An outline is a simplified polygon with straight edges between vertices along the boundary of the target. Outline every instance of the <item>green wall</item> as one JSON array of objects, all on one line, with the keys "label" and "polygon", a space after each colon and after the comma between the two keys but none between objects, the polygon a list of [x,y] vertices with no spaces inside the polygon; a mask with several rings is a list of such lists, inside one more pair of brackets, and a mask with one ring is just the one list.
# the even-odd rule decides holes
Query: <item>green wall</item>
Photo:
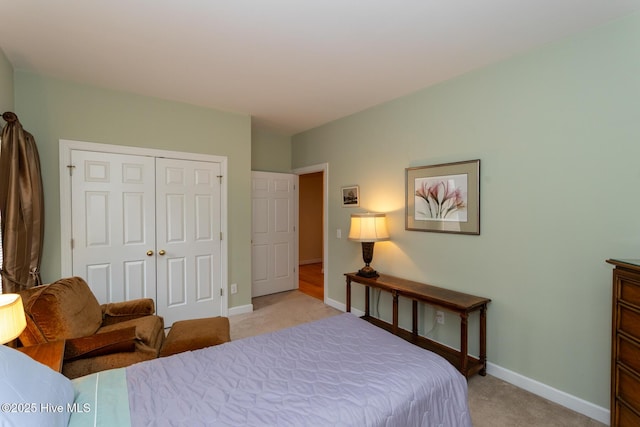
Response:
[{"label": "green wall", "polygon": [[252,134],[252,141],[251,162],[252,170],[258,171],[288,173],[291,171],[291,137],[282,135],[275,133],[258,129],[253,129]]},{"label": "green wall", "polygon": [[[604,261],[611,257],[633,258],[640,256],[640,201],[635,192],[640,176],[640,15],[634,15],[568,39],[459,77],[427,89],[292,137],[292,168],[329,162],[329,223],[328,297],[344,303],[344,273],[362,266],[360,244],[336,238],[336,229],[348,230],[350,213],[360,211],[387,212],[392,241],[376,243],[373,266],[386,273],[491,298],[488,314],[488,357],[490,362],[600,406],[609,407],[611,311],[611,266]],[[481,159],[481,236],[474,236],[404,231],[405,168],[474,159]],[[340,186],[360,184],[361,204],[359,210],[340,207]],[[444,327],[436,329],[433,337],[458,347],[457,319],[447,317]],[[390,319],[390,300],[385,294],[380,304],[381,317]],[[424,310],[421,329],[430,330],[433,320],[431,310]],[[355,305],[363,310],[363,292],[355,290]],[[402,307],[404,326],[409,327],[409,303]],[[477,332],[471,335],[472,350],[477,352]]]},{"label": "green wall", "polygon": [[228,157],[228,179],[229,283],[238,283],[238,294],[230,296],[229,307],[249,304],[251,295],[251,274],[245,263],[250,259],[250,229],[245,226],[250,223],[251,118],[246,115],[228,113],[205,108],[73,83],[17,70],[15,74],[15,107],[22,124],[36,139],[41,160],[45,194],[45,237],[42,269],[44,282],[58,279],[61,271],[60,247],[59,156],[59,140],[64,139],[216,155]]},{"label": "green wall", "polygon": [[[13,111],[14,107],[14,91],[13,68],[2,50],[0,48],[0,115],[7,111]],[[0,128],[5,124],[4,120],[0,119]]]}]

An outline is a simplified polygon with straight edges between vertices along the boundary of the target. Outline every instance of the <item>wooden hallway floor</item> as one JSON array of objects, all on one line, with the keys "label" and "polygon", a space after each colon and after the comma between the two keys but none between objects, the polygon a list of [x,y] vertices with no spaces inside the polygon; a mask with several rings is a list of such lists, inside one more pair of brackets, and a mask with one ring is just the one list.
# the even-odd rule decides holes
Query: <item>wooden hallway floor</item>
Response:
[{"label": "wooden hallway floor", "polygon": [[324,276],[322,267],[322,263],[315,263],[311,264],[299,265],[299,291],[318,299],[324,302]]}]

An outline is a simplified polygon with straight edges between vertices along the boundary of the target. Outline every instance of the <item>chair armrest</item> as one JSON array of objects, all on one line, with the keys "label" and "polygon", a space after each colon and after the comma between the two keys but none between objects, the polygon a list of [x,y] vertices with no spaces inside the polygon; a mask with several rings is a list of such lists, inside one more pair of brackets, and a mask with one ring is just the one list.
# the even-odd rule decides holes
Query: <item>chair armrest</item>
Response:
[{"label": "chair armrest", "polygon": [[136,336],[136,327],[130,327],[79,338],[67,339],[65,343],[65,351],[64,360],[68,361],[99,356],[116,353],[127,352],[132,352],[135,350]]},{"label": "chair armrest", "polygon": [[145,316],[155,314],[154,300],[147,298],[138,299],[120,302],[103,304],[101,307],[103,314],[103,321],[102,326],[105,326]]}]

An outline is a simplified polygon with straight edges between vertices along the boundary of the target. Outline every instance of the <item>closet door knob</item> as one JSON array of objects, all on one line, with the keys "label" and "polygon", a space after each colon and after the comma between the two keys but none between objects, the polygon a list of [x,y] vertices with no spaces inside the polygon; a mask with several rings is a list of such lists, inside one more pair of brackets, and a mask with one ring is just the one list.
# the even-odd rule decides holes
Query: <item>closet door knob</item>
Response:
[{"label": "closet door knob", "polygon": [[161,250],[158,252],[160,256],[165,255],[166,252],[163,250]]},{"label": "closet door knob", "polygon": [[155,253],[151,250],[150,250],[149,251],[148,250],[146,254],[147,256],[151,256]]}]

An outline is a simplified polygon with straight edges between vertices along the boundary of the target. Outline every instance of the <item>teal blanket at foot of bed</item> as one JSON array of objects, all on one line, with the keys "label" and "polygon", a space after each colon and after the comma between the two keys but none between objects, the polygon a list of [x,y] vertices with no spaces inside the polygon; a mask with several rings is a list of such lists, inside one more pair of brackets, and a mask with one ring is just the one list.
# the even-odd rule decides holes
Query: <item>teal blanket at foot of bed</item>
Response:
[{"label": "teal blanket at foot of bed", "polygon": [[76,410],[72,412],[68,427],[86,427],[90,426],[101,427],[110,427],[114,426],[127,427],[131,425],[126,379],[126,372],[124,368],[120,368],[101,372],[72,380],[75,391],[75,406]]}]

